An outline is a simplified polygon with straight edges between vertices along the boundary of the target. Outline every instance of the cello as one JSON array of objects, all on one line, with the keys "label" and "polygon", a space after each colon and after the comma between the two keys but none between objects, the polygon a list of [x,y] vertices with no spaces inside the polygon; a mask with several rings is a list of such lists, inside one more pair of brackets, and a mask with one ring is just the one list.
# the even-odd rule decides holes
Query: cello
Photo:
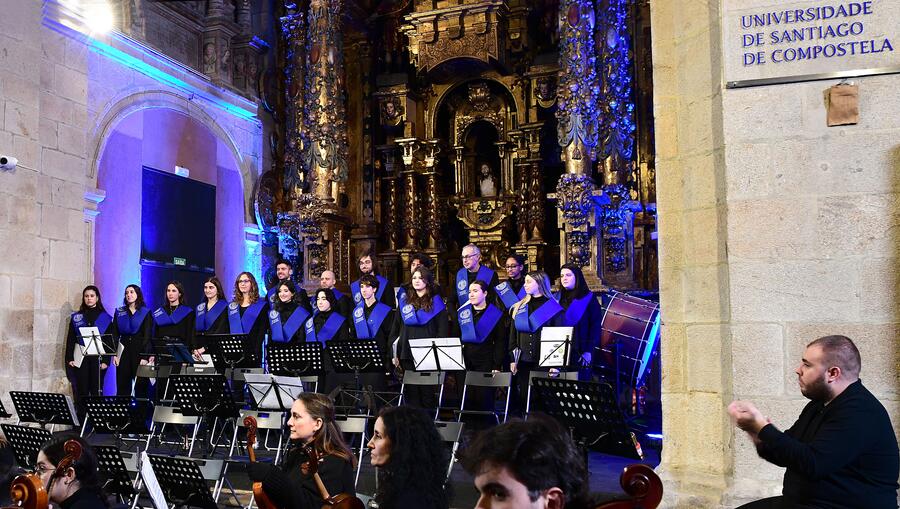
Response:
[{"label": "cello", "polygon": [[10,489],[11,500],[15,505],[3,509],[49,509],[49,491],[55,478],[63,475],[82,455],[82,446],[77,440],[68,440],[64,445],[65,455],[51,475],[46,489],[37,473],[31,472],[17,476],[11,484]]},{"label": "cello", "polygon": [[[255,454],[254,445],[256,441],[257,427],[257,422],[254,416],[246,416],[242,422],[247,429],[247,445],[248,455],[251,463],[256,462],[256,458]],[[257,506],[261,509],[277,509],[276,505],[270,499],[263,489],[262,482],[254,482],[252,485],[252,490]]]},{"label": "cello", "polygon": [[324,502],[322,509],[365,509],[363,502],[353,494],[345,493],[341,493],[331,496],[318,473],[318,465],[319,461],[318,454],[314,446],[310,445],[305,448],[310,460],[302,465],[303,472],[308,475],[312,475],[320,494]]}]

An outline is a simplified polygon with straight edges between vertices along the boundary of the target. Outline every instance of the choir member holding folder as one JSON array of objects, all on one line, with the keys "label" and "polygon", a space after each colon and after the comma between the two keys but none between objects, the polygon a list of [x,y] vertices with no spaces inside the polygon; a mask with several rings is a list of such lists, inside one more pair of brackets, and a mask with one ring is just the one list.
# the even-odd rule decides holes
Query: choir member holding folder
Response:
[{"label": "choir member holding folder", "polygon": [[204,299],[195,309],[195,329],[194,344],[189,346],[195,359],[200,359],[202,355],[206,354],[210,346],[208,335],[225,334],[229,333],[229,328],[226,311],[228,304],[221,281],[214,276],[207,279],[203,287]]},{"label": "choir member holding folder", "polygon": [[[118,355],[113,358],[116,368],[117,395],[130,397],[138,366],[142,363],[141,354],[150,351],[150,340],[152,328],[152,317],[149,309],[145,304],[141,289],[138,285],[130,284],[125,289],[123,306],[117,309],[115,318],[119,341]],[[143,389],[136,392],[144,392]]]},{"label": "choir member holding folder", "polygon": [[78,310],[71,315],[71,322],[67,332],[65,358],[70,380],[73,386],[73,392],[79,413],[83,416],[83,399],[88,396],[99,396],[102,383],[100,368],[106,370],[108,359],[100,363],[97,356],[91,356],[83,358],[75,353],[77,348],[82,353],[85,346],[82,342],[80,328],[96,327],[101,335],[108,334],[115,334],[115,324],[111,315],[107,313],[103,305],[99,290],[95,285],[89,285],[82,290],[82,302]]}]

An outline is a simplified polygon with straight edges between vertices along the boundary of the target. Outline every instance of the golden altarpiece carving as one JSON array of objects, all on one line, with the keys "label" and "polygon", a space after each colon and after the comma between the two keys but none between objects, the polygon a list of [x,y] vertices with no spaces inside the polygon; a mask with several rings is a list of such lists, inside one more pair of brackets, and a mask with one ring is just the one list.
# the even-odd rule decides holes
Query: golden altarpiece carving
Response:
[{"label": "golden altarpiece carving", "polygon": [[299,259],[305,284],[315,287],[317,276],[328,267],[342,282],[356,279],[355,257],[364,252],[375,252],[380,271],[397,283],[406,281],[409,255],[422,251],[437,261],[439,281],[460,267],[459,250],[470,241],[479,245],[489,266],[501,267],[510,252],[527,256],[529,267],[543,269],[555,277],[562,262],[581,265],[593,288],[656,289],[655,191],[648,0],[411,0],[286,2],[279,13],[282,37],[273,57],[278,66],[266,74],[261,93],[276,125],[272,141],[273,168],[260,179],[256,200],[261,226],[270,233],[269,254]]}]

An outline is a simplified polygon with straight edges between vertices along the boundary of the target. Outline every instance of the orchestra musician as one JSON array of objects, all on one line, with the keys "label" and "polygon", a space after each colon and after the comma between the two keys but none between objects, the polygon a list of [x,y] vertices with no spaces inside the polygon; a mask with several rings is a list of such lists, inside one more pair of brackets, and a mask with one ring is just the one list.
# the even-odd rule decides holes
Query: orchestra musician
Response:
[{"label": "orchestra musician", "polygon": [[[37,456],[35,472],[40,478],[49,496],[49,500],[63,509],[105,509],[110,506],[102,489],[101,481],[98,471],[98,461],[95,453],[91,447],[83,438],[71,433],[65,433],[53,437],[41,446]],[[60,475],[53,474],[66,454],[64,447],[69,440],[75,440],[81,444],[81,455]]]},{"label": "orchestra musician", "polygon": [[315,447],[319,459],[318,474],[329,494],[355,493],[354,480],[354,456],[344,441],[342,435],[335,422],[335,410],[332,401],[326,396],[318,393],[304,392],[294,401],[288,423],[290,434],[290,448],[279,465],[256,462],[248,464],[247,469],[249,478],[255,482],[261,482],[264,492],[279,509],[320,509],[325,504],[313,477],[304,472],[302,465],[309,460],[308,448]]}]

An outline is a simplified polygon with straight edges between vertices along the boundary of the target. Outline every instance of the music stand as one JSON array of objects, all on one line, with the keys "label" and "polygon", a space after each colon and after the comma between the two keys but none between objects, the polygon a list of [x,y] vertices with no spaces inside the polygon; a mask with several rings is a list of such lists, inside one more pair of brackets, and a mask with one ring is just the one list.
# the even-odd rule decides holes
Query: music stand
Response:
[{"label": "music stand", "polygon": [[544,327],[541,331],[539,346],[538,365],[543,368],[561,368],[566,366],[568,362],[570,344],[573,331],[573,327]]},{"label": "music stand", "polygon": [[[80,327],[78,338],[79,343],[75,349],[73,357],[76,367],[80,368],[85,357],[94,357],[98,358],[111,356],[116,354],[116,342],[114,334],[101,334],[98,327]],[[99,360],[97,365],[99,385],[98,390],[102,394],[103,369]]]},{"label": "music stand", "polygon": [[533,378],[531,411],[541,411],[557,419],[571,430],[573,437],[585,451],[589,449],[618,456],[639,460],[643,459],[633,432],[629,430],[623,415],[617,404],[617,399],[612,387],[606,383],[548,378]]},{"label": "music stand", "polygon": [[146,435],[149,431],[141,414],[138,410],[138,402],[137,398],[126,396],[102,396],[98,397],[89,397],[84,400],[87,412],[82,432],[82,436],[89,420],[93,420],[93,432],[110,433],[116,438],[117,443],[121,441],[121,436],[126,433]]},{"label": "music stand", "polygon": [[150,339],[159,364],[174,365],[184,365],[182,364],[192,365],[196,362],[192,354],[182,339],[170,337]]},{"label": "music stand", "polygon": [[37,454],[44,443],[51,438],[51,433],[45,429],[11,424],[0,424],[0,427],[12,448],[14,456],[20,467],[27,469],[32,468],[36,463]]},{"label": "music stand", "polygon": [[0,418],[5,419],[12,417],[12,414],[8,413],[5,408],[3,404],[2,399],[0,399]]},{"label": "music stand", "polygon": [[97,445],[93,446],[98,462],[98,471],[106,478],[102,488],[108,492],[113,493],[121,497],[122,501],[127,504],[137,492],[132,485],[132,480],[122,457],[118,447],[106,445]]},{"label": "music stand", "polygon": [[352,373],[354,377],[355,390],[342,389],[335,397],[335,406],[345,408],[349,410],[363,407],[369,412],[373,412],[377,407],[377,400],[387,400],[387,398],[375,396],[375,391],[364,390],[360,373],[375,373],[383,376],[384,365],[383,354],[376,340],[351,340],[339,341],[333,340],[328,342],[326,349],[331,358],[336,373]]},{"label": "music stand", "polygon": [[290,411],[293,402],[303,391],[302,381],[296,377],[287,377],[268,374],[259,374],[247,373],[245,377],[245,381],[254,400],[258,410],[284,411]]},{"label": "music stand", "polygon": [[175,406],[179,408],[184,416],[207,416],[220,417],[224,419],[237,418],[238,413],[229,384],[223,374],[180,374],[170,377],[173,385]]},{"label": "music stand", "polygon": [[208,485],[195,461],[184,458],[148,454],[149,461],[158,483],[165,496],[166,500],[176,507],[199,507],[205,509],[218,509],[212,496]]},{"label": "music stand", "polygon": [[78,427],[80,422],[75,411],[72,399],[68,396],[62,394],[54,393],[11,391],[10,394],[19,422],[32,422],[37,423],[44,427],[49,424],[54,424]]},{"label": "music stand", "polygon": [[284,347],[268,348],[268,363],[270,373],[277,375],[296,377],[311,375],[320,375],[324,373],[323,354],[323,348],[320,342],[306,342],[294,343]]},{"label": "music stand", "polygon": [[414,360],[414,371],[466,371],[462,350],[461,338],[423,338],[421,339],[409,339],[410,350]]},{"label": "music stand", "polygon": [[209,334],[204,336],[209,340],[207,349],[212,354],[214,363],[218,371],[224,371],[226,367],[232,369],[241,364],[246,363],[253,363],[258,360],[258,353],[253,352],[249,352],[249,358],[245,349],[245,344],[248,342],[249,334]]}]

